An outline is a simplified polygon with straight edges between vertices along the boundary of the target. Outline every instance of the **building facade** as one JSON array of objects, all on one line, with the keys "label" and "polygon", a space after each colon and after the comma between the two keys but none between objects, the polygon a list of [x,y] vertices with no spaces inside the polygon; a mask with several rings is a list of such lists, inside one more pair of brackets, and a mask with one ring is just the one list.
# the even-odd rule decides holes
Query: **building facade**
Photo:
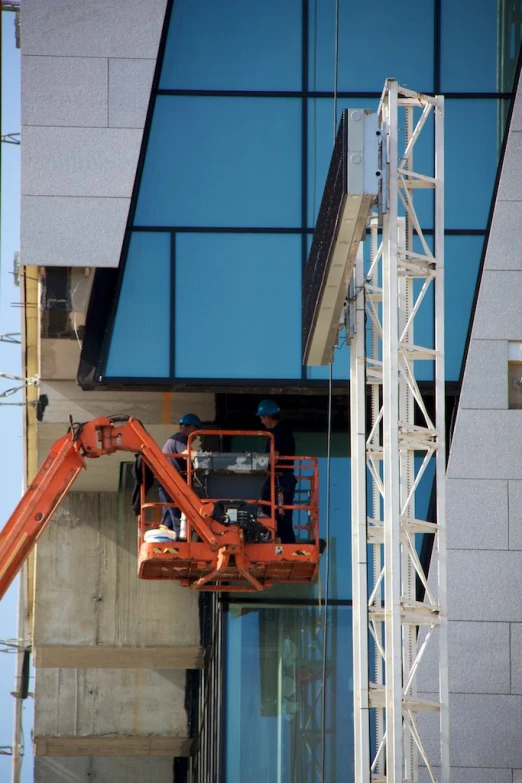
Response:
[{"label": "building facade", "polygon": [[[518,512],[522,472],[518,459],[522,326],[520,322],[522,193],[522,98],[519,87],[520,3],[381,0],[371,5],[313,0],[198,0],[87,0],[81,4],[24,0],[22,11],[22,242],[28,374],[37,373],[48,405],[38,415],[28,407],[26,434],[29,479],[71,416],[78,421],[116,412],[137,415],[161,444],[183,413],[192,410],[211,426],[253,428],[258,399],[275,395],[296,433],[297,451],[319,457],[321,476],[321,525],[329,540],[319,583],[310,588],[278,587],[249,600],[239,595],[204,600],[176,585],[137,583],[134,521],[127,509],[127,464],[114,456],[83,473],[41,543],[25,574],[26,607],[36,664],[35,781],[147,782],[353,781],[349,406],[348,348],[342,342],[334,358],[331,454],[327,459],[328,369],[302,367],[301,276],[308,255],[340,113],[345,107],[377,107],[384,80],[391,75],[408,88],[446,96],[446,364],[450,435],[448,534],[452,775],[456,783],[522,781],[522,691],[518,645],[522,518]],[[425,192],[417,208],[427,235],[433,225],[433,203]],[[428,510],[433,486],[427,475],[421,494]],[[432,396],[429,371],[421,380],[428,401]],[[421,685],[429,693],[431,671],[426,667]]]}]

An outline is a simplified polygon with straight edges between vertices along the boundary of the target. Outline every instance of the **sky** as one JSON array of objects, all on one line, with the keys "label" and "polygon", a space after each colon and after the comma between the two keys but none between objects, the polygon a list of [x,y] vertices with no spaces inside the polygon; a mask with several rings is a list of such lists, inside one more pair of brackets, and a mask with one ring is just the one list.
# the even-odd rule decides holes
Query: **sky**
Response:
[{"label": "sky", "polygon": [[[14,252],[19,250],[20,198],[20,146],[3,143],[1,147],[1,211],[0,284],[0,334],[21,332],[20,289],[14,284],[13,265]],[[21,496],[23,477],[22,424],[23,408],[19,406],[5,406],[0,404],[0,429],[2,448],[0,455],[1,490],[0,495],[0,527],[4,525]],[[20,132],[20,51],[15,48],[14,13],[2,11],[2,134]],[[10,693],[14,688],[15,656],[11,654],[0,654],[0,746],[12,745],[14,709],[14,700]],[[0,603],[0,640],[13,639],[17,636],[17,607],[18,579]],[[29,783],[33,780],[30,732],[32,722],[33,702],[30,697],[24,704],[24,728],[26,754],[22,766],[21,783]],[[0,372],[21,376],[21,346],[0,342]],[[11,757],[0,755],[0,781],[7,783],[11,773]],[[0,377],[0,395],[8,389],[20,384]],[[0,402],[20,402],[23,396],[19,393],[7,398],[0,397]],[[34,679],[31,680],[29,691],[33,691]]]}]

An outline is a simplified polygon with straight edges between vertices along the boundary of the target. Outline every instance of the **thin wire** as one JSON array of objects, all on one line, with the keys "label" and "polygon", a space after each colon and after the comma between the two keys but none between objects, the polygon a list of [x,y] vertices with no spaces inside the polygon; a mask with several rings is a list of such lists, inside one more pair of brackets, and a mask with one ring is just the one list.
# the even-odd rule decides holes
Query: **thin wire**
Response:
[{"label": "thin wire", "polygon": [[[332,393],[333,359],[329,365],[328,406],[327,453],[327,465],[326,482],[327,486],[326,503],[326,522],[325,527],[326,545],[324,609],[322,663],[321,733],[321,782],[325,783],[326,759],[326,686],[328,639],[328,613],[330,558],[330,512],[331,504],[330,500],[331,480],[331,442],[332,420]],[[339,0],[335,0],[334,66],[333,130],[333,146],[335,146],[337,123],[338,56],[339,44]]]},{"label": "thin wire", "polygon": [[333,362],[329,363],[329,369],[327,444],[327,462],[326,483],[327,487],[326,500],[326,514],[325,535],[327,544],[326,548],[324,606],[323,634],[322,667],[321,732],[321,781],[325,782],[326,750],[325,744],[326,736],[326,680],[328,641],[328,613],[330,558],[330,510],[331,504],[330,499],[331,477],[331,441],[332,419],[332,374]]},{"label": "thin wire", "polygon": [[[312,217],[315,226],[316,217],[317,175],[317,110],[318,98],[313,98],[313,111],[312,115],[313,125],[312,133],[313,139],[313,163],[312,198],[313,202]],[[315,93],[317,89],[317,8],[318,0],[314,0],[313,39],[313,89]]]}]

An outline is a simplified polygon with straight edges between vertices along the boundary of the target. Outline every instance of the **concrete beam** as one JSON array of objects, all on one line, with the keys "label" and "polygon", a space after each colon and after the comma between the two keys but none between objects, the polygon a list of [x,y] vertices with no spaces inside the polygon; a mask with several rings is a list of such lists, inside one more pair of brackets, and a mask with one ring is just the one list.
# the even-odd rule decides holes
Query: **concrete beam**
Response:
[{"label": "concrete beam", "polygon": [[[187,738],[188,727],[185,703],[186,697],[186,672],[181,670],[141,669],[55,669],[40,669],[36,669],[34,732],[35,737],[54,738],[76,738],[80,740],[86,737],[104,740],[121,737],[139,738],[147,741],[151,738]],[[71,750],[70,755],[79,755]],[[61,755],[58,750],[52,755]]]},{"label": "concrete beam", "polygon": [[80,737],[71,736],[67,737],[35,736],[33,740],[34,756],[159,756],[180,757],[189,756],[193,740],[187,737],[149,737],[131,736],[97,737],[88,736]]},{"label": "concrete beam", "polygon": [[[117,452],[99,459],[86,459],[86,469],[80,472],[69,493],[69,499],[80,492],[105,493],[117,493],[119,488],[121,463],[134,463],[134,454],[127,452]],[[42,465],[55,441],[66,433],[67,427],[63,424],[44,424],[38,426],[38,466]],[[147,431],[161,448],[168,437],[177,430],[177,426],[172,424],[150,424],[146,426]],[[130,508],[130,497],[124,497],[121,502]],[[75,421],[85,421],[93,417],[73,417]],[[149,500],[158,500],[158,496],[151,492]],[[132,531],[136,532],[136,525]],[[137,524],[136,518],[132,521]]]},{"label": "concrete beam", "polygon": [[[115,493],[89,493],[75,492],[66,497],[39,541],[37,549],[34,642],[35,649],[56,645],[85,647],[132,648],[162,647],[173,648],[199,645],[198,594],[174,582],[139,580],[137,574],[137,522],[130,508],[128,496]],[[111,459],[92,461],[110,466]]]},{"label": "concrete beam", "polygon": [[[162,423],[168,425],[178,422],[181,416],[188,412],[194,412],[205,422],[212,422],[215,417],[215,394],[202,392],[179,392],[115,391],[101,390],[85,392],[72,380],[47,380],[43,376],[40,391],[49,397],[49,405],[45,412],[44,423],[67,423],[71,414],[74,420],[83,421],[100,416],[107,416],[117,413],[135,416],[146,425]],[[62,356],[48,357],[44,361],[43,352],[47,350],[56,350],[56,341],[43,340],[42,345],[41,369],[47,364],[62,361]]]},{"label": "concrete beam", "polygon": [[[152,783],[173,783],[173,764],[172,757],[159,756],[154,757],[90,756],[37,756],[34,760],[34,783]],[[496,783],[496,781],[488,781],[488,783]]]},{"label": "concrete beam", "polygon": [[203,669],[204,655],[204,649],[198,646],[160,647],[110,647],[103,645],[73,646],[49,645],[35,647],[34,654],[34,664],[36,668],[72,668],[115,669]]},{"label": "concrete beam", "polygon": [[[81,346],[77,340],[69,339],[47,338],[41,338],[40,345],[40,377],[53,380],[60,379],[74,379],[77,372],[80,359]],[[85,318],[82,312],[77,322],[77,328],[85,323]]]},{"label": "concrete beam", "polygon": [[[52,383],[42,382],[39,392],[48,396],[49,403],[44,414],[44,421],[38,425],[38,466],[43,463],[53,443],[67,432],[69,414],[76,421],[83,422],[102,416],[110,416],[116,413],[137,417],[143,424],[161,448],[170,435],[178,429],[177,423],[186,412],[196,413],[204,422],[213,422],[215,418],[215,398],[213,394],[202,393],[142,392],[84,392],[71,381],[57,381]],[[87,461],[87,470],[82,472],[73,486],[72,491],[118,491],[120,462],[134,462],[134,455],[127,452],[117,452],[111,456]],[[76,349],[68,340],[68,348],[73,353]],[[50,357],[48,364],[57,360]],[[45,341],[55,343],[67,341]]]}]

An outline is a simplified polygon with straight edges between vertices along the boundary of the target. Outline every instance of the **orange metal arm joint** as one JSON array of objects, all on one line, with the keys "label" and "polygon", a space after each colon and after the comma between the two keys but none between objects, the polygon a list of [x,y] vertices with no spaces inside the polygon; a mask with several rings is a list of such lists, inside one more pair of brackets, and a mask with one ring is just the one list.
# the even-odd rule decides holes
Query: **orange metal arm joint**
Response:
[{"label": "orange metal arm joint", "polygon": [[96,458],[119,451],[140,453],[158,480],[173,499],[201,537],[215,551],[219,545],[207,522],[212,516],[215,504],[200,499],[186,483],[139,421],[131,417],[116,416],[111,418],[101,417],[82,424],[71,423],[68,433],[54,443],[47,457],[9,519],[0,534],[0,599],[4,595],[47,526],[56,510],[85,464],[85,458]]}]

